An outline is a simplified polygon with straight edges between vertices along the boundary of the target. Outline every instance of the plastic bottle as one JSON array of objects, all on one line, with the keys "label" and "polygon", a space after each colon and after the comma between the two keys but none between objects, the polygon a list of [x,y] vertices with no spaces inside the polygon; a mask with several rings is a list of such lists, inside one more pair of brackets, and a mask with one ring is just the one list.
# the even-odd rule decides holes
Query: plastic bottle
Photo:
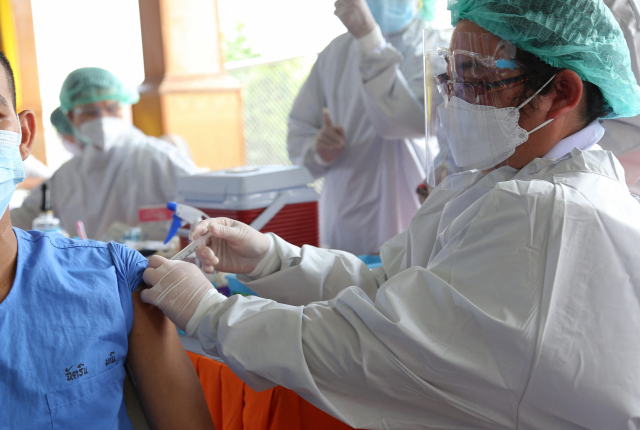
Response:
[{"label": "plastic bottle", "polygon": [[48,188],[46,182],[41,185],[43,197],[41,207],[41,214],[32,222],[32,230],[51,233],[61,233],[60,220],[54,216],[52,209],[51,211],[50,191]]}]

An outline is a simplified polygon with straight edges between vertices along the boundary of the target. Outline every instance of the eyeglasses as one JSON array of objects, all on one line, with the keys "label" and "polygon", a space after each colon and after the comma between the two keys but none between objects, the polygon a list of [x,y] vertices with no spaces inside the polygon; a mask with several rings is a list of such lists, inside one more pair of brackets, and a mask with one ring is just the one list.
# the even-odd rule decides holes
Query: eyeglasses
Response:
[{"label": "eyeglasses", "polygon": [[82,120],[83,120],[105,116],[116,116],[121,113],[122,105],[118,102],[114,101],[108,103],[87,105],[74,108],[73,111],[74,115],[78,116]]},{"label": "eyeglasses", "polygon": [[451,98],[453,96],[459,97],[465,100],[472,100],[502,90],[515,87],[523,83],[532,79],[535,75],[523,75],[511,78],[496,81],[489,83],[472,83],[461,81],[454,81],[450,79],[446,72],[434,77],[437,86],[440,93],[443,97]]},{"label": "eyeglasses", "polygon": [[477,64],[479,64],[486,68],[493,69],[508,69],[513,70],[518,67],[522,67],[522,65],[513,58],[497,58],[494,56],[480,54],[466,50],[458,49],[451,50],[447,48],[441,47],[437,49],[437,54],[449,64],[453,65],[456,61],[451,61],[458,57],[465,57]]}]

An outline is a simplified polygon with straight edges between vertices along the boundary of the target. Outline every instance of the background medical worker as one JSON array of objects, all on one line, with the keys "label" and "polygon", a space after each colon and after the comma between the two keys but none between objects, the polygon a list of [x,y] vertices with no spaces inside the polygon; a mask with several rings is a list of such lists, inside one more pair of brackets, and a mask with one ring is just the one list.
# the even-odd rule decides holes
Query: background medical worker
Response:
[{"label": "background medical worker", "polygon": [[155,429],[212,429],[213,425],[197,375],[178,338],[174,326],[159,312],[140,302],[139,294],[132,292],[141,282],[147,262],[140,254],[122,245],[70,240],[59,235],[24,231],[12,227],[7,205],[16,187],[26,176],[22,164],[29,155],[36,131],[35,115],[28,109],[17,115],[14,79],[7,58],[0,52],[0,330],[0,404],[0,427],[8,429],[132,429],[122,396],[126,365],[136,381],[136,390],[150,426]]},{"label": "background medical worker", "polygon": [[[60,94],[61,110],[66,113],[81,143],[86,144],[79,154],[60,167],[48,182],[51,191],[52,207],[64,230],[74,232],[77,221],[83,221],[89,238],[101,239],[113,222],[120,221],[135,226],[138,222],[138,208],[147,205],[163,205],[175,197],[177,177],[195,173],[195,166],[192,161],[182,156],[176,148],[164,141],[144,134],[124,118],[123,107],[137,102],[139,97],[136,91],[128,88],[115,76],[107,70],[96,68],[83,68],[72,72],[65,81]],[[15,226],[28,230],[32,222],[39,214],[41,202],[41,189],[37,188],[25,201],[22,206],[11,211],[12,222]]]},{"label": "background medical worker", "polygon": [[[196,239],[209,230],[214,238],[196,252],[205,269],[241,273],[251,289],[265,298],[237,296],[227,299],[217,293],[194,265],[153,257],[143,277],[153,288],[142,292],[143,301],[154,303],[190,335],[198,338],[205,351],[218,356],[257,391],[281,384],[353,427],[372,429],[637,429],[640,424],[640,278],[640,201],[629,193],[622,168],[614,156],[597,145],[604,132],[597,119],[640,114],[640,90],[631,70],[629,53],[621,29],[602,0],[450,0],[449,5],[455,30],[448,46],[431,48],[446,61],[444,71],[427,70],[427,76],[445,100],[436,109],[447,145],[429,153],[427,175],[440,181],[407,229],[381,248],[383,267],[371,270],[350,253],[310,247],[297,248],[272,235],[264,235],[238,222],[222,218],[201,222],[193,232]],[[448,156],[447,151],[464,171],[445,176],[440,168]]]},{"label": "background medical worker", "polygon": [[[69,119],[69,117],[63,113],[59,106],[51,113],[50,120],[62,141],[64,147],[74,156],[79,155],[86,146],[90,145],[86,138],[83,138],[77,131]],[[184,158],[191,160],[193,159],[188,143],[180,135],[174,134],[165,134],[160,137],[161,140],[170,144],[175,147]],[[152,138],[153,142],[159,141]]]},{"label": "background medical worker", "polygon": [[419,0],[337,0],[335,13],[348,29],[348,33],[338,37],[321,53],[293,106],[289,119],[288,150],[292,163],[306,166],[315,178],[325,177],[320,203],[321,243],[326,246],[361,254],[376,254],[383,243],[408,227],[410,220],[420,205],[413,189],[424,177],[424,91],[421,52],[423,19],[433,6],[433,0],[427,0],[419,11]]},{"label": "background medical worker", "polygon": [[73,156],[80,155],[85,146],[90,145],[87,139],[83,139],[79,134],[71,122],[68,116],[58,107],[51,113],[50,120],[62,141],[64,148]]}]

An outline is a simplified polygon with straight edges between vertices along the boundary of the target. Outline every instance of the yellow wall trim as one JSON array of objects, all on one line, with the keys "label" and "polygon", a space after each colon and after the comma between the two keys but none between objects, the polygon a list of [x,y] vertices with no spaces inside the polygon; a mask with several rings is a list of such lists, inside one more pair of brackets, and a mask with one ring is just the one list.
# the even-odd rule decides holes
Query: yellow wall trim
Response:
[{"label": "yellow wall trim", "polygon": [[0,0],[0,37],[1,45],[0,47],[7,57],[12,66],[15,77],[17,98],[17,111],[20,112],[22,103],[22,84],[19,67],[19,60],[17,34],[15,22],[15,17],[12,4],[12,0]]}]

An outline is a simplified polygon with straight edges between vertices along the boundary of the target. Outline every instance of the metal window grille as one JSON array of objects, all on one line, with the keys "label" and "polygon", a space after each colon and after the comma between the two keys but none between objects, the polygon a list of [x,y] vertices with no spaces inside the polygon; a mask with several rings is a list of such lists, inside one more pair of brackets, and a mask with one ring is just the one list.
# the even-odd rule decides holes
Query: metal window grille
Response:
[{"label": "metal window grille", "polygon": [[[287,135],[287,121],[294,101],[299,91],[317,58],[317,54],[274,61],[265,60],[260,58],[227,63],[226,67],[231,76],[239,80],[243,87],[244,120],[246,153],[246,161],[247,165],[291,164],[288,156],[286,143]],[[322,180],[316,183],[316,189],[320,192]]]}]

